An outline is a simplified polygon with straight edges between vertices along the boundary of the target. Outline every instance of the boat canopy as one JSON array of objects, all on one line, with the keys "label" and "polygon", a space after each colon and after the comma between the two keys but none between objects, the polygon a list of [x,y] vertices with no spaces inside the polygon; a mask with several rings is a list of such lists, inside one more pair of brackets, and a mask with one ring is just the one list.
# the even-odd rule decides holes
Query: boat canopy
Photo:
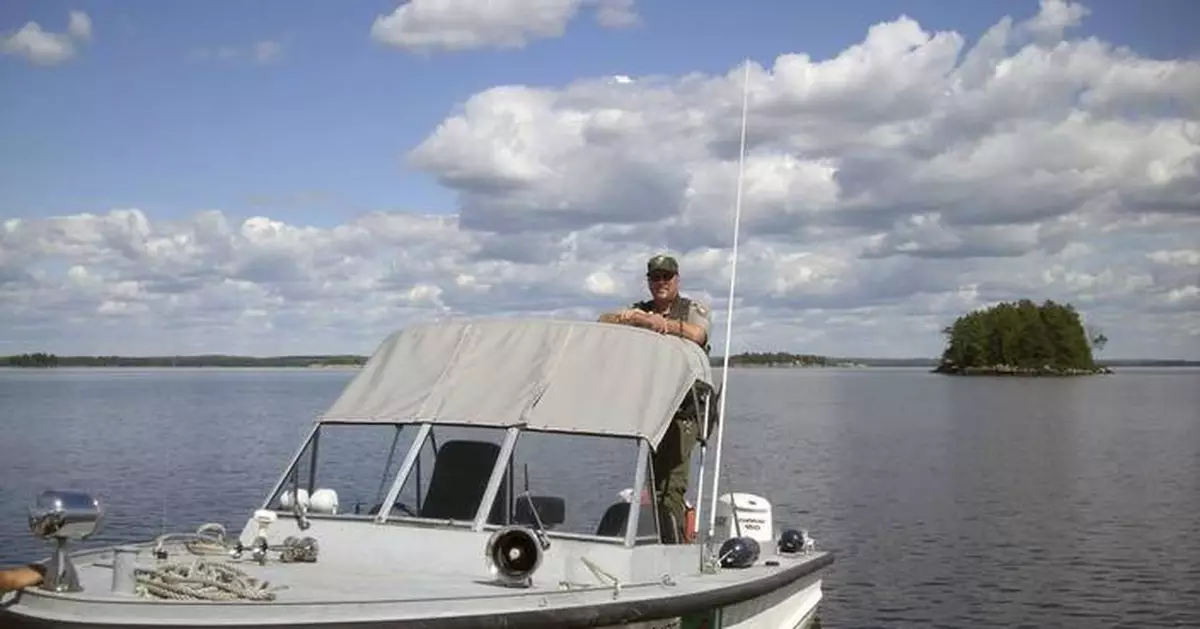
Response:
[{"label": "boat canopy", "polygon": [[699,392],[713,390],[712,371],[707,354],[691,341],[629,326],[587,321],[543,319],[498,319],[443,322],[415,326],[390,334],[329,409],[316,421],[455,424],[500,427],[516,426],[534,430],[646,438],[655,447],[667,429],[672,415],[694,388]]}]

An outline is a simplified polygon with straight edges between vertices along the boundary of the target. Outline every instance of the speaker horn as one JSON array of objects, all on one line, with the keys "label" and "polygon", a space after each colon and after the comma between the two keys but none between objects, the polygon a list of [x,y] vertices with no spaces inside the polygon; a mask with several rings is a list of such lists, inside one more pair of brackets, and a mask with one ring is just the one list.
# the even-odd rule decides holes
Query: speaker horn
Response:
[{"label": "speaker horn", "polygon": [[486,546],[485,557],[488,569],[493,578],[503,585],[514,587],[530,587],[532,583],[532,575],[541,565],[543,557],[543,544],[537,535],[529,529],[521,526],[511,526],[500,529],[491,535]]}]

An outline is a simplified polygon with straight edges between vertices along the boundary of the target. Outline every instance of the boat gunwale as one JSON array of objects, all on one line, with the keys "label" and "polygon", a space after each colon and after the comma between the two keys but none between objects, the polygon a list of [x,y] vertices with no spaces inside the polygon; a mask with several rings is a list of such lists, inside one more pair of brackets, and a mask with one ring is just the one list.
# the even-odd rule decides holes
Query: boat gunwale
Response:
[{"label": "boat gunwale", "polygon": [[[820,551],[788,566],[757,564],[747,569],[781,568],[773,573],[749,579],[717,584],[682,594],[645,597],[629,600],[585,601],[568,603],[558,607],[492,612],[475,612],[455,617],[368,619],[357,621],[306,621],[301,625],[328,629],[335,627],[419,627],[429,629],[455,629],[459,627],[507,628],[515,625],[534,628],[559,627],[564,629],[618,625],[629,622],[672,618],[746,601],[791,585],[822,570],[835,562],[832,552]],[[13,614],[7,610],[27,596],[52,605],[59,602],[75,605],[167,605],[174,609],[286,608],[301,614],[304,607],[327,608],[351,605],[361,608],[450,601],[556,597],[614,591],[612,586],[596,585],[549,592],[539,590],[525,591],[502,588],[496,594],[405,599],[333,600],[328,601],[176,600],[91,596],[80,593],[61,593],[29,588],[15,592],[11,600],[0,602],[0,618]],[[18,621],[58,623],[77,628],[115,626],[110,624],[56,620],[19,610],[15,615]],[[644,581],[621,585],[621,592],[646,588],[678,586],[664,581]],[[253,622],[240,624],[218,624],[224,629],[245,629],[278,626],[276,622]],[[701,573],[688,577],[691,582],[743,569],[729,568],[710,575]],[[176,629],[190,629],[215,626],[195,624],[158,624]],[[109,547],[77,552],[75,556],[105,554],[113,549]],[[36,603],[34,609],[52,609]],[[285,621],[288,627],[296,624]]]}]

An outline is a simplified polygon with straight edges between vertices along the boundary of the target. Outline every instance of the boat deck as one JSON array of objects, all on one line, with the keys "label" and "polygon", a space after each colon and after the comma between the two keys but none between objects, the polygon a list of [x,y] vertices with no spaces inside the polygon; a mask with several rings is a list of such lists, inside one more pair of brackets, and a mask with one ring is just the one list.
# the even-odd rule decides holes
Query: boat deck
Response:
[{"label": "boat deck", "polygon": [[149,546],[139,547],[135,565],[149,569],[165,563],[189,563],[200,560],[232,564],[254,579],[266,581],[276,597],[270,601],[233,600],[229,601],[172,600],[113,591],[112,551],[77,555],[76,564],[83,592],[58,594],[35,589],[25,591],[14,602],[24,613],[83,626],[259,626],[276,623],[335,627],[353,617],[358,628],[376,622],[395,626],[452,627],[513,626],[514,617],[531,626],[596,626],[590,622],[578,625],[582,616],[637,618],[669,608],[679,613],[723,600],[736,601],[747,597],[747,588],[761,590],[774,581],[777,588],[794,582],[798,587],[816,578],[815,573],[833,561],[826,553],[789,557],[769,553],[749,568],[702,574],[695,570],[658,578],[623,582],[618,589],[596,578],[567,587],[557,566],[535,576],[532,588],[508,588],[487,580],[481,555],[478,571],[444,566],[357,563],[335,555],[319,557],[316,563],[282,563],[271,560],[265,566],[248,559],[235,560],[221,555],[196,556],[179,545],[168,545],[169,557],[163,562],[154,557]]},{"label": "boat deck", "polygon": [[[237,560],[221,555],[194,555],[181,545],[167,545],[169,558],[161,561],[154,557],[149,546],[140,548],[136,558],[136,567],[151,570],[167,564],[184,565],[199,561],[224,564],[236,568],[255,580],[268,582],[276,603],[410,601],[488,597],[510,597],[516,594],[543,594],[560,591],[558,581],[551,582],[549,577],[535,580],[533,588],[521,589],[503,587],[484,579],[482,555],[479,562],[480,571],[474,574],[448,566],[368,562],[362,557],[320,556],[316,562],[283,563],[274,559],[260,565],[248,556]],[[113,554],[106,553],[86,562],[80,562],[77,567],[84,590],[100,597],[111,596]]]}]

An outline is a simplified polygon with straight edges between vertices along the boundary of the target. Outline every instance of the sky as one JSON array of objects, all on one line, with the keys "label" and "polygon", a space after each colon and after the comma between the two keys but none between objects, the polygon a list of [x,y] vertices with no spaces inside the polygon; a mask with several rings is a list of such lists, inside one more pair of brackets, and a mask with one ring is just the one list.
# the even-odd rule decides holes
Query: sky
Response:
[{"label": "sky", "polygon": [[933,357],[945,347],[941,330],[967,311],[1022,298],[1070,303],[1109,339],[1101,358],[1200,358],[1200,41],[1194,37],[1200,4],[1189,0],[1103,1],[1030,0],[805,2],[685,0],[420,0],[164,2],[9,0],[0,7],[0,352],[120,355],[370,353],[390,331],[418,322],[456,317],[524,316],[587,319],[646,297],[645,260],[663,250],[679,257],[683,293],[711,305],[713,354],[723,353],[731,276],[743,88],[749,104],[730,349],[879,357]]}]

